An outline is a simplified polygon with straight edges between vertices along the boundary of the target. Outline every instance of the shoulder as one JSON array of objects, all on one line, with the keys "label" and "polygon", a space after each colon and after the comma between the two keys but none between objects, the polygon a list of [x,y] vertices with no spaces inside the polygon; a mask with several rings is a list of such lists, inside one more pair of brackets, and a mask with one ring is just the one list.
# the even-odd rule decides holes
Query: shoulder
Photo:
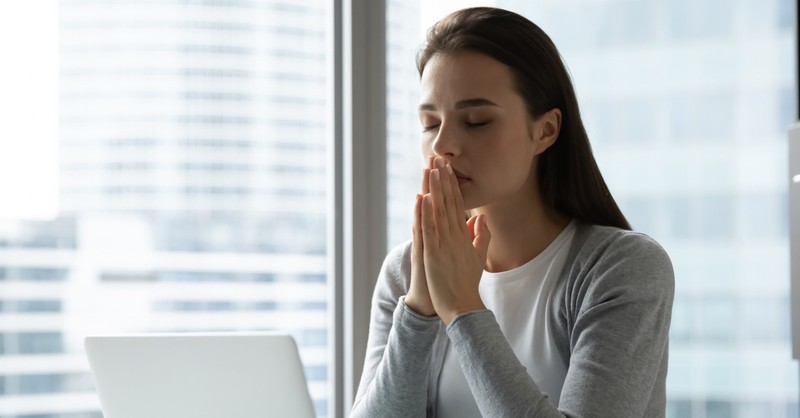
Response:
[{"label": "shoulder", "polygon": [[402,295],[407,292],[410,282],[411,260],[411,246],[412,242],[409,240],[394,247],[389,251],[384,259],[378,279],[377,287],[396,295]]},{"label": "shoulder", "polygon": [[614,227],[584,224],[578,226],[571,251],[576,263],[615,263],[633,259],[638,259],[652,266],[671,267],[671,263],[668,255],[661,245],[652,238],[644,233],[625,230]]},{"label": "shoulder", "polygon": [[577,291],[582,296],[593,295],[598,296],[616,292],[641,293],[651,293],[671,298],[674,290],[674,275],[671,261],[667,253],[661,245],[646,234],[612,227],[593,225],[579,225],[570,252],[568,264],[564,270],[573,292]]},{"label": "shoulder", "polygon": [[410,271],[410,263],[411,257],[412,241],[408,240],[391,248],[384,259],[382,269],[397,273],[405,270]]}]

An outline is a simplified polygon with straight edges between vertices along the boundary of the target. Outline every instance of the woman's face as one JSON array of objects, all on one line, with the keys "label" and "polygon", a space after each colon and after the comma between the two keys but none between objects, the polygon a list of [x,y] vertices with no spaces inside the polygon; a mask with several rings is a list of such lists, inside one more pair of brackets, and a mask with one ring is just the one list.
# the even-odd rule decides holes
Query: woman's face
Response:
[{"label": "woman's face", "polygon": [[535,121],[528,116],[523,98],[513,89],[511,71],[503,64],[486,55],[470,51],[462,51],[452,54],[435,54],[425,65],[421,80],[419,116],[423,130],[421,143],[423,156],[433,155],[442,157],[449,161],[457,174],[466,209],[481,207],[491,203],[529,201],[537,193],[534,157],[550,145],[536,139],[543,133],[541,118]]}]

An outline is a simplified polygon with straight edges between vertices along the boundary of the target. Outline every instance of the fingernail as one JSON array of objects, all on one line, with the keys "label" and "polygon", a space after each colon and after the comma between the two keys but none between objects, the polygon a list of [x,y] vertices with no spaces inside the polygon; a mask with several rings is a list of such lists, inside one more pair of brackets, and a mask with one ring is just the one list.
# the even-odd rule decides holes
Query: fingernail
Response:
[{"label": "fingernail", "polygon": [[434,178],[437,180],[440,180],[440,176],[439,169],[435,169],[431,170],[432,173]]},{"label": "fingernail", "polygon": [[436,160],[436,162],[438,167],[443,168],[445,167],[445,163],[444,159],[440,158]]},{"label": "fingernail", "polygon": [[449,164],[446,165],[448,171],[450,174],[454,174],[454,172],[452,166]]}]

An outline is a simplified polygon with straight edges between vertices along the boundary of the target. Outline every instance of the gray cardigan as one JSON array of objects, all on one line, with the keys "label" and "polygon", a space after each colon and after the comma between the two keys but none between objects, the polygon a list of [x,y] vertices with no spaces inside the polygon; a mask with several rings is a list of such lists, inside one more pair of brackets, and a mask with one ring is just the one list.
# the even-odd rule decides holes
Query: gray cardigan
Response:
[{"label": "gray cardigan", "polygon": [[554,335],[555,343],[568,368],[558,407],[552,405],[530,377],[511,349],[491,311],[485,310],[461,314],[446,328],[439,318],[421,316],[408,309],[403,302],[410,280],[410,241],[393,249],[385,259],[373,297],[369,338],[364,368],[351,417],[435,417],[439,375],[448,343],[452,345],[483,417],[664,417],[666,403],[665,386],[668,358],[668,336],[674,291],[674,275],[669,257],[659,244],[644,234],[608,227],[578,224],[561,276],[552,296],[553,329],[562,330]]}]

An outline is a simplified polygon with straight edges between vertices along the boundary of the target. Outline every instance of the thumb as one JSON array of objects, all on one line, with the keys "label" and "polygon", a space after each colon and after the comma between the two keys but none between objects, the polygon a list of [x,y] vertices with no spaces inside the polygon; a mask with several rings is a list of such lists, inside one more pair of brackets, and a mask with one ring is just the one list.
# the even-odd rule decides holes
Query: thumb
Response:
[{"label": "thumb", "polygon": [[484,215],[478,215],[478,216],[473,225],[473,237],[474,235],[473,244],[474,248],[478,251],[485,264],[487,256],[489,243],[491,238],[491,235]]},{"label": "thumb", "polygon": [[472,215],[467,221],[466,225],[468,226],[466,228],[469,234],[469,239],[474,242],[474,240],[477,234],[476,222],[478,215]]}]

